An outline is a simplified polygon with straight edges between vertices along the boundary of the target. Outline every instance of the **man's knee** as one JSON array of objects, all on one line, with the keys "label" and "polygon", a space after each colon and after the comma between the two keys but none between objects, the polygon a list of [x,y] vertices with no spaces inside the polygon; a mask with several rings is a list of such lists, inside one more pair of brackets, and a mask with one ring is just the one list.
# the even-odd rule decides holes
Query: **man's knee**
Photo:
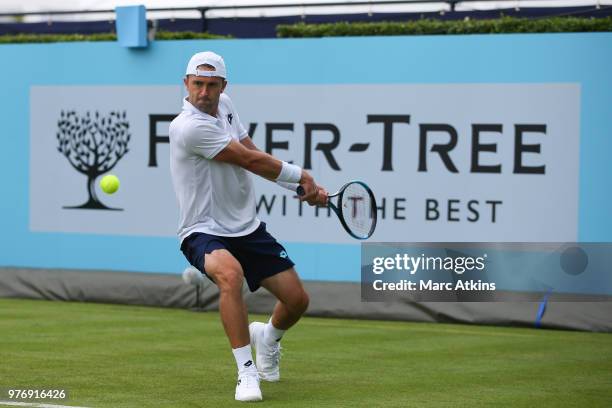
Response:
[{"label": "man's knee", "polygon": [[243,280],[243,275],[241,270],[231,269],[226,269],[216,274],[214,279],[221,292],[228,291],[234,292],[242,290]]},{"label": "man's knee", "polygon": [[220,291],[241,291],[244,277],[241,265],[227,250],[216,250],[205,256],[205,264],[204,266],[207,273],[212,278],[219,288]]},{"label": "man's knee", "polygon": [[303,314],[307,309],[310,301],[309,296],[306,291],[302,290],[292,297],[290,306],[296,313]]}]

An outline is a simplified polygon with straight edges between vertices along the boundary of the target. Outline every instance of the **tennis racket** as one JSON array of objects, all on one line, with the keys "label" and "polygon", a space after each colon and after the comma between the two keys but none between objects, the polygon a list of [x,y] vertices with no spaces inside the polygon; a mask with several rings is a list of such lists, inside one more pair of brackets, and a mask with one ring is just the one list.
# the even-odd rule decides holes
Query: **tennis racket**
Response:
[{"label": "tennis racket", "polygon": [[[376,201],[373,193],[369,187],[364,182],[358,181],[351,181],[347,183],[337,192],[328,196],[327,206],[337,215],[343,227],[349,235],[360,240],[365,240],[372,236],[376,227],[377,221],[377,212]],[[301,196],[305,194],[304,188],[296,184],[295,190],[297,194]]]}]

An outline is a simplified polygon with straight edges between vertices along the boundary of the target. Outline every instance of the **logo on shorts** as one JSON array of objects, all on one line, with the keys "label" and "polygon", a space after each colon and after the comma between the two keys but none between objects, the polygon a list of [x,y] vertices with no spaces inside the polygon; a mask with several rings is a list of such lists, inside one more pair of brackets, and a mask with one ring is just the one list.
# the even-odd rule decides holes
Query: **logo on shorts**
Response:
[{"label": "logo on shorts", "polygon": [[282,250],[279,254],[279,256],[282,258],[286,258],[288,257],[287,252],[283,250],[283,252]]},{"label": "logo on shorts", "polygon": [[233,119],[233,114],[228,114],[227,117],[229,123],[231,126]]}]

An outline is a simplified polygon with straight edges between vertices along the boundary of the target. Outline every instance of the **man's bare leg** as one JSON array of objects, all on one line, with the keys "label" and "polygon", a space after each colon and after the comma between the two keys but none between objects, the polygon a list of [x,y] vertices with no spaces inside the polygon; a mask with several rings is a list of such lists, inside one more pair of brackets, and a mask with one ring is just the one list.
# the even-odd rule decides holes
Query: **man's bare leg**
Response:
[{"label": "man's bare leg", "polygon": [[242,296],[242,288],[244,276],[240,263],[226,249],[219,249],[205,255],[205,269],[207,273],[216,283],[220,291],[219,310],[224,329],[232,348],[237,348],[245,346],[249,344],[248,323],[248,319],[245,302]]},{"label": "man's bare leg", "polygon": [[226,335],[231,345],[238,369],[238,383],[236,389],[235,399],[241,401],[257,401],[262,399],[259,383],[259,377],[253,361],[249,336],[247,310],[242,294],[242,288],[244,276],[240,263],[226,249],[219,249],[205,255],[204,267],[207,273],[216,283],[220,292],[219,307],[220,315]]},{"label": "man's bare leg", "polygon": [[280,355],[280,340],[286,331],[298,321],[308,307],[309,299],[295,270],[291,268],[263,280],[260,284],[276,296],[278,300],[274,308],[271,319],[267,324],[255,322],[250,325],[251,342],[255,347],[257,352],[256,357],[258,370],[261,378],[267,381],[279,381],[280,377],[279,365]]},{"label": "man's bare leg", "polygon": [[273,311],[271,320],[274,327],[281,330],[287,330],[299,320],[306,310],[309,303],[309,299],[308,295],[304,289],[301,281],[294,268],[291,268],[287,270],[263,280],[260,284],[272,293],[278,299]]}]

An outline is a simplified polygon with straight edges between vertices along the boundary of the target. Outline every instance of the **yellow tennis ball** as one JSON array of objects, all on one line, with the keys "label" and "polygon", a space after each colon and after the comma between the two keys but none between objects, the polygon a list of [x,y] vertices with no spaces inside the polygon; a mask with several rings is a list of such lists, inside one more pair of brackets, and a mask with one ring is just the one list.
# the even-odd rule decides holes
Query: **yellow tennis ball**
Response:
[{"label": "yellow tennis ball", "polygon": [[119,189],[120,183],[119,179],[114,175],[110,174],[108,174],[103,177],[100,182],[100,186],[103,191],[108,194],[112,194],[114,193]]}]

